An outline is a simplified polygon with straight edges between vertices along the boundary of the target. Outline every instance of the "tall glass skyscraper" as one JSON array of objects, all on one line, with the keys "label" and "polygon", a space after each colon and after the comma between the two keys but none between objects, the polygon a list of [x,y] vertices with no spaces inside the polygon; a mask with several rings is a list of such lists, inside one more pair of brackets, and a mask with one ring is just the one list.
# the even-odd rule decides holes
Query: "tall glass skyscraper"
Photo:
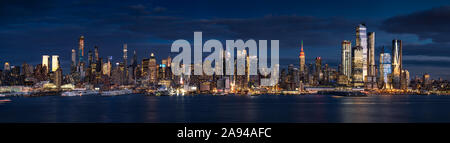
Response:
[{"label": "tall glass skyscraper", "polygon": [[347,40],[342,41],[341,60],[342,67],[341,72],[348,77],[352,76],[351,75],[351,64],[352,60],[351,53],[351,42]]},{"label": "tall glass skyscraper", "polygon": [[79,59],[79,64],[78,62],[79,66],[82,61],[83,63],[84,53],[84,36],[81,36],[79,39],[79,53],[78,55]]},{"label": "tall glass skyscraper", "polygon": [[55,72],[59,67],[59,56],[57,55],[52,55],[52,72]]},{"label": "tall glass skyscraper", "polygon": [[375,57],[375,32],[368,32],[368,43],[367,62],[367,75],[365,78],[365,88],[371,90],[375,89],[377,88],[376,81],[376,76]]},{"label": "tall glass skyscraper", "polygon": [[358,46],[362,48],[362,62],[363,66],[362,67],[362,71],[363,81],[367,74],[367,52],[368,50],[367,45],[368,47],[367,40],[367,29],[365,24],[359,24],[356,28],[356,46]]},{"label": "tall glass skyscraper", "polygon": [[398,89],[400,89],[401,80],[402,64],[402,41],[400,40],[394,39],[392,42],[392,68],[393,88]]},{"label": "tall glass skyscraper", "polygon": [[50,64],[49,61],[50,63],[50,56],[48,55],[43,55],[42,58],[43,56],[42,61],[42,67],[46,66],[44,67],[46,67],[46,71],[49,72],[50,66],[49,68]]},{"label": "tall glass skyscraper", "polygon": [[358,87],[360,87],[364,85],[363,72],[363,63],[364,65],[363,58],[363,48],[360,46],[356,46],[352,48],[352,80],[353,86]]},{"label": "tall glass skyscraper", "polygon": [[75,72],[76,70],[76,64],[77,66],[76,61],[76,50],[74,49],[72,49],[71,60],[71,73]]},{"label": "tall glass skyscraper", "polygon": [[388,49],[384,49],[384,46],[380,55],[380,79],[381,87],[384,89],[391,89],[392,87],[390,78],[391,76],[392,71],[391,66],[391,54],[389,50]]}]

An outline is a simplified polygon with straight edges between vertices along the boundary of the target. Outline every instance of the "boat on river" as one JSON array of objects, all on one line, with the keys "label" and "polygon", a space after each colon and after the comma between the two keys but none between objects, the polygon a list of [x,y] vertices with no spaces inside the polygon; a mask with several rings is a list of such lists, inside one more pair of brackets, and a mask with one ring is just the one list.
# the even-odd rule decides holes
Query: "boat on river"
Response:
[{"label": "boat on river", "polygon": [[131,94],[133,93],[132,90],[126,89],[122,89],[124,90],[118,90],[104,91],[100,94],[103,96],[115,96],[122,95]]},{"label": "boat on river", "polygon": [[99,92],[94,90],[74,90],[72,91],[68,91],[61,93],[61,96],[82,96],[97,95],[99,94]]}]

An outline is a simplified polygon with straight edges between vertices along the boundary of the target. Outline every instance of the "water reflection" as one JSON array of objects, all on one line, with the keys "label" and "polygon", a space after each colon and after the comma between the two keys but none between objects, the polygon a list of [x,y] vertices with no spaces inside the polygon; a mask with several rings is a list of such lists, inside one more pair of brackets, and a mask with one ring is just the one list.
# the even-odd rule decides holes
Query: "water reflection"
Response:
[{"label": "water reflection", "polygon": [[107,97],[95,96],[71,97],[50,96],[29,98],[25,97],[10,97],[11,102],[0,104],[0,122],[176,122],[180,123],[189,122],[302,122],[417,122],[450,122],[450,100],[450,96],[381,96],[359,97],[342,97],[319,95],[289,96],[280,95],[276,96],[265,95],[259,96],[212,96],[208,95],[194,96],[163,96],[159,97],[138,95],[128,95],[124,96]]}]

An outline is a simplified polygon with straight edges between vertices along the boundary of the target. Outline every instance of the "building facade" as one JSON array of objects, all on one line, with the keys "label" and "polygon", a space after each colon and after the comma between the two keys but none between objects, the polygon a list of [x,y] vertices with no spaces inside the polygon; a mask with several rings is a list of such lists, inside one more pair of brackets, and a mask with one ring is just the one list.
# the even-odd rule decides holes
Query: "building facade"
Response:
[{"label": "building facade", "polygon": [[341,45],[342,49],[341,50],[341,73],[347,76],[347,77],[351,77],[351,65],[352,61],[351,50],[351,42],[347,40],[344,40]]},{"label": "building facade", "polygon": [[367,62],[368,58],[367,55],[368,51],[367,36],[367,29],[365,24],[359,24],[356,28],[356,47],[361,47],[362,49],[362,72],[363,80],[364,82],[366,75],[367,77]]}]

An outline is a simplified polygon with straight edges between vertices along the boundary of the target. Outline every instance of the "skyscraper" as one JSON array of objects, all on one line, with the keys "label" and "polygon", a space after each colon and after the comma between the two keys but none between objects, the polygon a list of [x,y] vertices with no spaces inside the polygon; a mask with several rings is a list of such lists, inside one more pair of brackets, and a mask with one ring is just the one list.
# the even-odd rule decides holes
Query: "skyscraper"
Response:
[{"label": "skyscraper", "polygon": [[409,71],[405,69],[406,70],[402,70],[401,79],[401,89],[403,90],[407,90],[409,86],[410,82],[410,76]]},{"label": "skyscraper", "polygon": [[377,88],[376,82],[376,78],[375,55],[375,33],[373,32],[369,32],[368,35],[368,51],[367,55],[368,61],[367,59],[368,72],[365,81],[365,88],[368,89],[373,89]]},{"label": "skyscraper", "polygon": [[84,36],[81,36],[79,39],[79,55],[78,53],[79,58],[78,65],[81,65],[81,62],[83,62],[84,52]]},{"label": "skyscraper", "polygon": [[351,53],[351,42],[347,40],[344,40],[342,43],[341,63],[341,65],[342,63],[341,72],[348,77],[351,77],[351,68],[352,70],[351,64],[352,60]]},{"label": "skyscraper", "polygon": [[423,89],[427,90],[431,90],[432,88],[432,84],[431,86],[432,82],[430,78],[430,74],[426,73],[423,75],[423,86],[422,84],[423,88]]},{"label": "skyscraper", "polygon": [[168,64],[167,62],[167,67],[169,67],[170,69],[172,60],[170,56],[168,56],[167,60]]},{"label": "skyscraper", "polygon": [[127,44],[124,44],[123,47],[123,57],[125,68],[127,65],[127,50],[128,52],[127,48]]},{"label": "skyscraper", "polygon": [[168,62],[167,64],[167,59],[162,59],[160,66],[161,69],[160,70],[161,73],[160,78],[162,79],[166,79],[167,75],[166,68],[167,70],[167,66]]},{"label": "skyscraper", "polygon": [[50,62],[49,58],[51,58],[47,55],[43,55],[42,58],[43,56],[42,61],[42,66],[46,68],[43,68],[47,71],[45,72],[48,72],[50,68],[49,65],[50,65],[49,60]]},{"label": "skyscraper", "polygon": [[95,60],[95,62],[99,61],[99,57],[100,59],[99,54],[98,46],[94,46]]},{"label": "skyscraper", "polygon": [[363,54],[363,48],[360,46],[356,46],[352,48],[352,82],[353,86],[358,87],[360,87],[364,85],[363,72]]},{"label": "skyscraper", "polygon": [[141,71],[141,76],[146,78],[147,80],[149,77],[149,64],[150,66],[149,61],[150,61],[147,57],[146,59],[142,59],[141,66],[142,64]]},{"label": "skyscraper", "polygon": [[401,81],[402,62],[402,41],[400,40],[394,39],[392,43],[392,72],[393,88],[398,89],[400,89]]},{"label": "skyscraper", "polygon": [[89,50],[88,53],[88,66],[91,67],[94,62],[93,59],[93,54],[91,50]]},{"label": "skyscraper", "polygon": [[367,29],[365,24],[359,24],[356,28],[356,44],[357,48],[358,46],[362,48],[362,72],[363,80],[364,82],[366,75],[367,77],[367,54],[368,50],[367,46]]},{"label": "skyscraper", "polygon": [[132,62],[130,66],[131,68],[131,73],[132,71],[131,75],[133,79],[136,79],[136,68],[138,64],[137,61],[136,51],[133,51],[133,57]]},{"label": "skyscraper", "polygon": [[[59,57],[54,55],[53,57],[52,55],[52,71],[54,68],[56,64],[56,69],[52,72],[54,72],[53,76],[54,74],[54,84],[59,88],[61,87],[62,83],[63,75],[62,70],[60,66],[59,59]],[[55,65],[55,61],[57,61],[56,63]]]},{"label": "skyscraper", "polygon": [[159,76],[157,75],[158,71],[157,71],[158,69],[156,61],[156,59],[153,53],[151,53],[149,63],[149,79],[151,83],[155,83],[157,82],[157,78]]},{"label": "skyscraper", "polygon": [[102,66],[103,70],[102,68],[103,75],[110,76],[111,74],[112,62],[111,64],[112,56],[109,56],[106,64],[103,64],[103,68]]},{"label": "skyscraper", "polygon": [[71,71],[72,73],[76,71],[76,50],[74,49],[72,49],[71,60]]},{"label": "skyscraper", "polygon": [[391,75],[392,71],[391,64],[391,57],[390,50],[384,48],[380,51],[382,51],[380,55],[380,77],[379,82],[380,86],[379,87],[383,89],[390,89],[392,88],[391,81]]},{"label": "skyscraper", "polygon": [[7,62],[5,62],[4,67],[4,69],[2,70],[9,71],[11,69],[10,66],[11,65]]},{"label": "skyscraper", "polygon": [[127,83],[128,81],[128,77],[129,73],[128,71],[127,56],[128,58],[127,54],[128,48],[127,50],[127,45],[126,42],[123,46],[123,61],[124,59],[123,63],[124,67],[124,73],[123,71],[125,81],[123,82]]},{"label": "skyscraper", "polygon": [[301,51],[299,57],[299,61],[300,59],[299,64],[300,66],[299,71],[302,76],[303,76],[303,75],[305,72],[305,56],[303,48],[303,39],[301,42]]},{"label": "skyscraper", "polygon": [[321,79],[320,77],[322,73],[321,61],[321,57],[316,57],[315,64],[315,74],[314,76],[315,84],[319,84],[319,83]]},{"label": "skyscraper", "polygon": [[59,56],[57,55],[52,55],[52,72],[55,72],[59,67]]},{"label": "skyscraper", "polygon": [[368,56],[367,54],[368,59],[367,63],[368,67],[368,75],[370,76],[374,76],[376,75],[375,70],[375,32],[369,32],[368,35]]}]

